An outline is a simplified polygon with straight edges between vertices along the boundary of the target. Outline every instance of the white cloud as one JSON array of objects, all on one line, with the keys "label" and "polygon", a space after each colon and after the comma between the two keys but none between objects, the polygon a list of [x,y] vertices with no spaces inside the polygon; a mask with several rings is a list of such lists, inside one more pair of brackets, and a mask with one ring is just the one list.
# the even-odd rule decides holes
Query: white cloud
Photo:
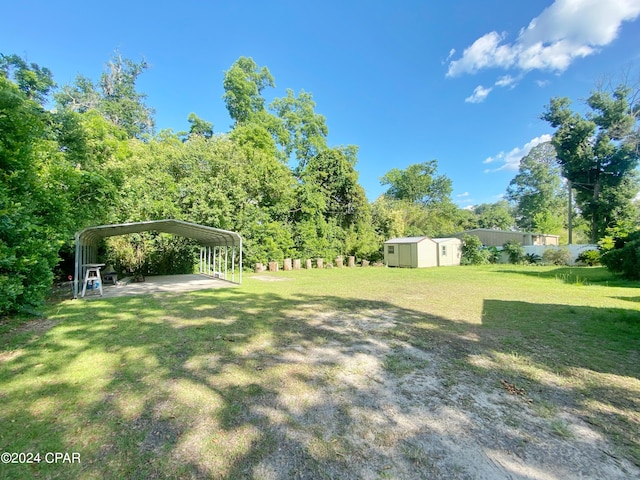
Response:
[{"label": "white cloud", "polygon": [[495,86],[502,87],[509,87],[514,88],[517,83],[518,79],[513,77],[510,75],[506,75],[501,77],[495,82]]},{"label": "white cloud", "polygon": [[483,164],[495,163],[496,161],[500,161],[503,163],[499,167],[492,169],[485,169],[483,173],[491,173],[505,170],[510,171],[517,171],[519,167],[520,161],[524,156],[528,155],[532,148],[542,143],[551,141],[552,136],[548,134],[545,134],[534,138],[528,142],[522,147],[516,147],[506,153],[505,152],[501,152],[495,156],[489,157],[483,161]]},{"label": "white cloud", "polygon": [[492,88],[486,88],[479,84],[474,90],[473,94],[465,99],[465,103],[479,103],[483,102],[492,90]]},{"label": "white cloud", "polygon": [[464,50],[462,58],[458,60],[454,60],[450,62],[447,76],[456,76],[465,73],[475,73],[479,70],[486,68],[509,65],[513,62],[513,55],[509,46],[500,46],[500,43],[505,39],[506,34],[499,34],[495,31],[484,35],[475,41],[471,46]]},{"label": "white cloud", "polygon": [[494,163],[495,162],[500,160],[504,158],[505,155],[504,152],[500,152],[500,153],[493,157],[489,157],[484,160],[483,163],[484,164]]},{"label": "white cloud", "polygon": [[475,203],[475,200],[470,196],[472,195],[468,192],[464,192],[464,193],[456,195],[455,202],[460,208],[468,208]]},{"label": "white cloud", "polygon": [[445,63],[449,61],[455,54],[456,52],[455,48],[452,48],[449,53],[445,61]]},{"label": "white cloud", "polygon": [[540,87],[542,88],[545,87],[550,84],[550,81],[546,80],[536,80],[536,84]]},{"label": "white cloud", "polygon": [[515,78],[510,75],[505,75],[498,78],[493,87],[486,88],[480,85],[475,88],[473,94],[465,99],[465,102],[470,103],[482,103],[487,97],[494,87],[501,87],[503,88],[510,87],[512,90],[517,84],[521,77]]},{"label": "white cloud", "polygon": [[465,74],[472,74],[487,68],[517,69],[522,71],[539,70],[562,72],[567,69],[574,60],[597,52],[599,47],[603,47],[611,43],[617,36],[619,28],[623,22],[635,20],[640,14],[640,0],[557,0],[537,17],[532,20],[526,28],[521,29],[517,38],[513,43],[505,43],[506,33],[490,32],[477,39],[472,45],[465,49],[460,59],[450,61],[446,77],[453,77]]}]

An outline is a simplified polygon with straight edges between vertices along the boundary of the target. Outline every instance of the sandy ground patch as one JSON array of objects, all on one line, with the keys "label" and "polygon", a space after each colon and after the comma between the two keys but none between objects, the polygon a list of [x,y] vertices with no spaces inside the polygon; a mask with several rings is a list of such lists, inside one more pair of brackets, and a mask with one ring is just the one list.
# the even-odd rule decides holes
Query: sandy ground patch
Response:
[{"label": "sandy ground patch", "polygon": [[[422,349],[389,335],[398,320],[391,315],[351,315],[326,313],[315,315],[315,327],[339,335],[321,345],[306,341],[291,345],[278,355],[260,357],[264,369],[283,364],[305,368],[305,388],[279,389],[277,395],[267,395],[251,404],[251,415],[266,420],[279,447],[246,473],[248,477],[265,479],[304,478],[374,479],[383,478],[406,479],[444,478],[453,479],[530,479],[547,480],[640,478],[640,470],[633,464],[616,456],[614,446],[580,416],[580,412],[571,401],[561,402],[553,415],[540,415],[536,404],[547,401],[540,394],[532,395],[507,380],[452,367],[460,358],[474,356],[467,343],[459,345],[453,340]],[[317,465],[318,457],[326,460]]]}]

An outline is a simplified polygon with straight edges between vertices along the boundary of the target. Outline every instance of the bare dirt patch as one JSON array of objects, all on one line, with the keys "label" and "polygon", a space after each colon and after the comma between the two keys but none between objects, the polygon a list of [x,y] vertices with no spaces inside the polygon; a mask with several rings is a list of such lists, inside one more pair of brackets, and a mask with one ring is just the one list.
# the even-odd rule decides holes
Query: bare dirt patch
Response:
[{"label": "bare dirt patch", "polygon": [[16,333],[34,333],[39,335],[45,333],[55,326],[59,322],[44,318],[29,321],[22,324],[13,331]]},{"label": "bare dirt patch", "polygon": [[348,315],[329,312],[306,316],[306,322],[327,333],[325,342],[303,340],[283,348],[279,354],[260,358],[261,371],[287,364],[291,371],[304,371],[304,383],[297,388],[294,383],[250,403],[250,414],[265,421],[278,447],[265,456],[246,473],[264,479],[294,478],[393,479],[439,478],[456,479],[570,479],[598,478],[617,479],[640,478],[640,468],[615,454],[617,448],[592,425],[585,421],[570,392],[550,398],[545,391],[528,392],[514,377],[506,379],[481,366],[484,359],[468,339],[451,337],[420,348],[393,334],[399,319],[387,312]]}]

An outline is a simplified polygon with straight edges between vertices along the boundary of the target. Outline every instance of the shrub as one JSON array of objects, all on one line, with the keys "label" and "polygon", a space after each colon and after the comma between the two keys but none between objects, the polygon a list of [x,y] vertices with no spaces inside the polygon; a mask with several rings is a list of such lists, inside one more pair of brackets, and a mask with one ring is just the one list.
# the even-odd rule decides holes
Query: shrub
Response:
[{"label": "shrub", "polygon": [[600,252],[597,250],[591,249],[593,250],[588,250],[584,251],[577,257],[577,261],[584,263],[589,266],[600,265]]},{"label": "shrub", "polygon": [[523,263],[525,259],[525,251],[523,246],[518,241],[511,240],[506,243],[503,246],[504,251],[508,254],[509,262],[515,264]]},{"label": "shrub", "polygon": [[462,248],[461,265],[472,265],[487,264],[491,255],[489,250],[485,249],[480,241],[479,237],[465,234],[462,239]]},{"label": "shrub", "polygon": [[544,251],[542,258],[545,263],[553,265],[568,265],[570,258],[570,253],[568,249],[564,248],[560,248],[558,249],[548,249]]},{"label": "shrub", "polygon": [[625,278],[633,280],[640,280],[640,230],[620,238],[616,238],[612,249],[601,254],[601,263],[605,265],[611,272],[622,274]]},{"label": "shrub", "polygon": [[534,253],[530,253],[525,255],[525,261],[530,264],[536,264],[541,262],[543,258],[539,255]]},{"label": "shrub", "polygon": [[489,246],[485,248],[488,254],[488,259],[489,263],[494,264],[498,263],[500,259],[501,253],[501,252],[497,247],[493,246]]}]

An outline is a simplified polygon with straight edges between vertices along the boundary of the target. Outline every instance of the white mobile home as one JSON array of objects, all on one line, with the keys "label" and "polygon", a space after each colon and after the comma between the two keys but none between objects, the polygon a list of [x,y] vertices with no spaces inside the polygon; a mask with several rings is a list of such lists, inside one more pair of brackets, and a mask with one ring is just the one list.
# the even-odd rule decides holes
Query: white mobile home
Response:
[{"label": "white mobile home", "polygon": [[466,234],[478,237],[484,246],[492,246],[501,247],[509,241],[516,241],[524,246],[535,245],[543,245],[547,246],[552,245],[559,246],[559,236],[555,235],[527,232],[519,232],[479,228],[477,229],[468,230],[459,233],[453,234],[454,237],[461,238]]},{"label": "white mobile home", "polygon": [[446,238],[434,239],[426,237],[407,237],[390,239],[384,243],[384,256],[385,264],[390,267],[416,268],[420,268],[451,265],[459,265],[461,256],[461,240],[454,238]]}]

